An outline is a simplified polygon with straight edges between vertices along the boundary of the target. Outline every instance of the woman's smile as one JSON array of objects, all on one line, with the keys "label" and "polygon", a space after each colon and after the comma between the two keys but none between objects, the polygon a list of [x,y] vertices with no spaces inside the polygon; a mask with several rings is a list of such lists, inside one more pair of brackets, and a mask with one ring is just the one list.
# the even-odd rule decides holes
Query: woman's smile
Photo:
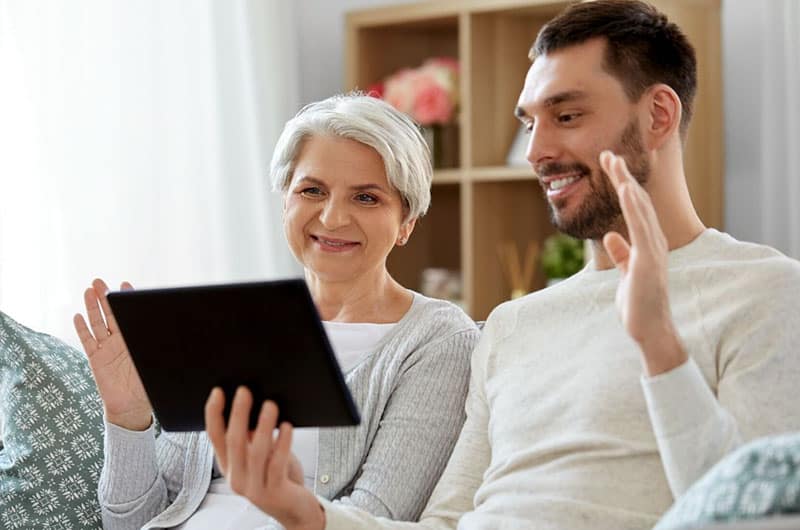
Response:
[{"label": "woman's smile", "polygon": [[348,252],[353,250],[361,245],[361,243],[357,241],[348,240],[311,234],[310,238],[319,249],[325,252],[339,253]]}]

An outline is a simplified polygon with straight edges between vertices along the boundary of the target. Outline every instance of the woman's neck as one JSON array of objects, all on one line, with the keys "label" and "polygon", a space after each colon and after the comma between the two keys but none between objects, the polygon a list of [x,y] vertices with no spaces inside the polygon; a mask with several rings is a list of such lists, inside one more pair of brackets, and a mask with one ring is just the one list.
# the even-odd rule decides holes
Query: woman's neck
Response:
[{"label": "woman's neck", "polygon": [[347,282],[329,282],[321,279],[310,271],[306,270],[306,280],[321,317],[325,321],[387,323],[397,322],[410,308],[414,295],[395,281],[385,270],[375,272],[374,278],[359,277],[357,281]]}]

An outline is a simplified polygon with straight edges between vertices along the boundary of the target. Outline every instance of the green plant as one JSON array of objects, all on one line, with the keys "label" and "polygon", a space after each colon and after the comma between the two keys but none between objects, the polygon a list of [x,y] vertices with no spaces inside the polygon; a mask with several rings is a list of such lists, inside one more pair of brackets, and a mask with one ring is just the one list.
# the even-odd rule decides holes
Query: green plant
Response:
[{"label": "green plant", "polygon": [[569,277],[582,269],[584,265],[584,250],[582,241],[562,233],[558,233],[548,237],[545,241],[541,257],[542,268],[545,275],[548,279],[563,278]]}]

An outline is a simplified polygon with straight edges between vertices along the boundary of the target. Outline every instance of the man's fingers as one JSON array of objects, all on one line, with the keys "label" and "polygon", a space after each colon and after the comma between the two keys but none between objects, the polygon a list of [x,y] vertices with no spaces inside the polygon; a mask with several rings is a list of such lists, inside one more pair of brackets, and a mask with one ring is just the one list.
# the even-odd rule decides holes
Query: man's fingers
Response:
[{"label": "man's fingers", "polygon": [[627,163],[623,157],[616,155],[609,151],[603,151],[600,156],[601,167],[609,176],[616,189],[627,226],[631,243],[636,246],[645,245],[654,249],[653,245],[665,243],[656,212],[649,195],[632,175],[627,167]]},{"label": "man's fingers", "polygon": [[249,435],[249,416],[252,405],[252,394],[245,386],[239,386],[233,400],[225,438],[229,468],[229,474],[228,478],[232,489],[238,493],[242,492],[245,485],[242,481],[246,474],[246,464],[247,446]]},{"label": "man's fingers", "polygon": [[267,486],[270,491],[279,488],[281,483],[288,476],[288,465],[290,456],[292,437],[292,425],[284,421],[280,426],[278,437],[273,450],[272,457],[269,463],[267,481]]},{"label": "man's fingers", "polygon": [[631,185],[626,183],[621,189],[620,194],[620,204],[626,224],[631,245],[641,249],[644,245],[648,245],[648,231],[647,220],[641,206],[641,197],[637,197],[637,190]]},{"label": "man's fingers", "polygon": [[617,232],[608,232],[603,239],[603,244],[609,257],[610,257],[615,266],[623,273],[627,272],[628,264],[628,260],[630,253],[630,247],[627,241]]},{"label": "man's fingers", "polygon": [[[626,162],[623,157],[611,154],[607,154],[606,159],[611,171],[618,180],[617,192],[624,219],[625,219],[631,244],[638,247],[648,241],[647,234],[648,230],[647,221],[641,203],[643,196],[647,199],[647,194],[629,172]],[[610,153],[606,151],[602,154]]]},{"label": "man's fingers", "polygon": [[262,491],[266,485],[267,475],[267,468],[273,445],[272,440],[272,433],[275,427],[278,416],[278,409],[274,402],[267,401],[262,404],[260,415],[249,449],[249,455],[248,470],[249,468],[248,487],[248,491]]},{"label": "man's fingers", "polygon": [[618,179],[611,166],[614,155],[611,151],[607,150],[601,152],[599,156],[599,162],[602,170],[606,173],[615,189],[618,187],[619,183]]},{"label": "man's fingers", "polygon": [[628,174],[626,166],[622,166],[617,162],[623,159],[609,150],[605,150],[600,155],[599,159],[601,167],[608,176],[614,187],[618,192],[621,185],[628,180],[629,172]]},{"label": "man's fingers", "polygon": [[225,398],[224,393],[221,388],[215,387],[211,392],[205,406],[205,428],[216,454],[218,462],[223,473],[227,474],[227,450],[225,442],[225,422],[223,414],[225,402]]}]

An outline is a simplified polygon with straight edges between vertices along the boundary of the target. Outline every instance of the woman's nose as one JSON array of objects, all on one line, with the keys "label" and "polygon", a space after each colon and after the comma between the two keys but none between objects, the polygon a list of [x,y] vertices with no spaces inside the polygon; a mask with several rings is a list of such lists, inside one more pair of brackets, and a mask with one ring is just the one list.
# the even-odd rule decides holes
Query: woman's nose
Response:
[{"label": "woman's nose", "polygon": [[326,202],[321,211],[319,217],[320,221],[325,228],[332,230],[347,225],[349,221],[349,214],[347,211],[347,207],[335,200],[331,199]]}]

